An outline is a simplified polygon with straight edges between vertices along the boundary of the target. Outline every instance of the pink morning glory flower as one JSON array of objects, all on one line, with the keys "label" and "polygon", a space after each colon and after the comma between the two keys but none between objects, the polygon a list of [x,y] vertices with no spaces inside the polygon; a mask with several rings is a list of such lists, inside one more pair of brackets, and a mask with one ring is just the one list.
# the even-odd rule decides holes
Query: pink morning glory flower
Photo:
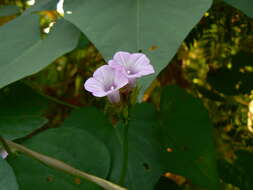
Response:
[{"label": "pink morning glory flower", "polygon": [[120,98],[119,89],[125,86],[128,82],[128,78],[119,71],[107,65],[104,65],[100,67],[94,72],[93,77],[89,78],[85,83],[84,86],[87,91],[91,92],[94,96],[98,97],[102,97],[107,96],[110,102],[112,103],[116,103],[120,101]]},{"label": "pink morning glory flower", "polygon": [[131,53],[120,51],[114,55],[113,59],[108,62],[109,66],[118,70],[119,70],[128,78],[130,86],[134,86],[135,84],[135,80],[140,77],[154,73],[155,71],[153,67],[150,63],[150,61],[145,54],[141,53]]},{"label": "pink morning glory flower", "polygon": [[8,155],[7,151],[3,150],[5,149],[0,149],[0,158],[1,156],[4,160]]}]

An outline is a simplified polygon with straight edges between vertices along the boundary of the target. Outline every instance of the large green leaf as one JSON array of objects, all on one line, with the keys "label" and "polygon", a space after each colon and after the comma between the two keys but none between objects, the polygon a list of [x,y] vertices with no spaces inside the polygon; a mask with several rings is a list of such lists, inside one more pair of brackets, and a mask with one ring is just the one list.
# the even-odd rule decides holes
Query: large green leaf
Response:
[{"label": "large green leaf", "polygon": [[78,29],[68,22],[63,20],[59,20],[54,27],[49,35],[44,39],[40,38],[39,15],[28,15],[23,15],[17,18],[13,21],[7,24],[0,28],[0,88],[10,83],[37,72],[49,64],[53,61],[58,57],[71,50],[76,47],[80,34]]},{"label": "large green leaf", "polygon": [[[81,129],[75,128],[62,128],[64,127],[56,129],[50,129],[30,139],[24,143],[24,145],[34,150],[63,161],[71,165],[76,168],[100,177],[105,178],[107,177],[110,167],[110,156],[105,146],[97,139]],[[74,177],[59,171],[47,167],[37,161],[21,155],[14,158],[10,158],[8,161],[13,168],[20,186],[20,190],[33,190],[35,186],[39,190],[57,190],[61,189],[76,190],[96,190],[101,188],[94,184]]]},{"label": "large green leaf", "polygon": [[5,88],[0,91],[0,134],[7,139],[13,139],[22,137],[29,134],[43,125],[48,121],[42,116],[43,112],[46,107],[48,102],[44,98],[39,95],[35,93],[28,87],[21,84],[15,84]]},{"label": "large green leaf", "polygon": [[[156,113],[154,107],[148,104],[137,105],[133,110],[132,119],[129,128],[129,153],[127,176],[127,181],[126,185],[132,190],[137,190],[142,189],[149,190],[153,189],[159,178],[162,173],[161,166],[159,160],[162,155],[159,151],[159,146],[153,135]],[[75,110],[69,118],[64,123],[63,127],[68,128],[78,128],[84,130],[100,139],[107,147],[107,148],[110,153],[112,162],[109,177],[110,181],[119,182],[123,161],[122,157],[123,151],[123,138],[118,129],[117,132],[114,127],[109,123],[103,113],[94,108],[86,108]],[[122,125],[117,125],[117,127],[122,127]]]},{"label": "large green leaf", "polygon": [[253,17],[253,1],[251,0],[223,0],[227,3],[233,6],[238,9],[239,9],[244,12],[244,13],[250,17]]},{"label": "large green leaf", "polygon": [[133,109],[131,113],[131,119],[128,131],[128,139],[129,143],[128,148],[128,156],[129,154],[128,163],[128,175],[127,173],[128,181],[128,188],[132,190],[137,190],[142,189],[149,190],[153,190],[161,175],[165,172],[162,161],[163,156],[162,146],[156,138],[156,132],[158,128],[155,108],[150,104],[143,104],[136,105]]},{"label": "large green leaf", "polygon": [[0,157],[0,188],[2,190],[17,190],[19,189],[18,186],[15,176],[12,169],[7,162]]},{"label": "large green leaf", "polygon": [[93,107],[87,107],[89,108],[84,108],[76,110],[74,110],[70,117],[65,121],[63,127],[70,128],[78,128],[84,130],[90,134],[94,136],[104,143],[110,153],[111,159],[111,168],[108,177],[110,180],[116,183],[119,182],[119,178],[121,170],[122,164],[122,148],[120,144],[120,139],[117,134],[115,129],[108,121],[104,114],[100,111]]},{"label": "large green leaf", "polygon": [[215,150],[213,142],[213,135],[212,126],[206,110],[199,100],[193,97],[185,92],[177,86],[170,86],[165,89],[162,95],[161,104],[161,115],[162,121],[160,135],[164,137],[163,142],[164,146],[164,150],[168,149],[169,150],[165,159],[168,171],[187,177],[194,184],[210,190],[219,189],[218,176],[217,177],[216,165]]},{"label": "large green leaf", "polygon": [[233,184],[233,185],[238,187],[242,190],[252,190],[253,188],[253,181],[252,183],[253,175],[253,168],[252,164],[253,160],[253,153],[241,150],[236,152],[237,158],[237,160],[232,164],[224,160],[220,160],[219,163],[219,174],[222,179],[225,183]]},{"label": "large green leaf", "polygon": [[26,10],[24,14],[28,14],[33,12],[45,10],[48,11],[52,10],[56,10],[57,2],[58,4],[59,0],[36,0],[35,3],[36,4]]},{"label": "large green leaf", "polygon": [[194,26],[200,19],[204,13],[210,6],[213,0],[176,0],[157,1],[151,0],[109,0],[105,1],[97,0],[65,0],[64,7],[65,11],[71,11],[73,14],[65,14],[65,18],[77,26],[89,39],[98,49],[102,54],[106,60],[111,59],[114,53],[120,50],[123,51],[136,52],[140,50],[144,53],[147,54],[155,68],[157,74],[139,80],[142,87],[142,93],[151,82],[168,63],[173,57],[183,40]]},{"label": "large green leaf", "polygon": [[14,5],[10,5],[6,6],[0,7],[0,17],[13,15],[19,13],[20,11],[18,7]]}]

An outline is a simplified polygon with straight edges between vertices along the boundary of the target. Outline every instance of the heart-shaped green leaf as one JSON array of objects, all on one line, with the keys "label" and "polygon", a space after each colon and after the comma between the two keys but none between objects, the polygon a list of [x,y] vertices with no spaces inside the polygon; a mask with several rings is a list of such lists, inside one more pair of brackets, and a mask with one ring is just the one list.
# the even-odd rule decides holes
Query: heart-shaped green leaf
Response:
[{"label": "heart-shaped green leaf", "polygon": [[[107,177],[110,167],[110,156],[105,146],[98,140],[83,130],[76,128],[63,128],[51,129],[32,138],[23,144],[31,149],[42,153],[63,161],[68,164],[76,168],[86,172],[103,178]],[[102,188],[88,181],[77,178],[56,170],[47,167],[37,161],[21,155],[14,158],[10,158],[8,161],[13,168],[20,186],[20,190],[33,190],[35,186],[39,190],[57,190],[62,189],[77,190],[86,189],[97,190]]]},{"label": "heart-shaped green leaf", "polygon": [[149,86],[152,81],[169,62],[175,54],[183,40],[200,19],[204,13],[210,6],[213,0],[168,0],[164,1],[144,0],[109,0],[105,1],[97,0],[65,0],[64,7],[65,12],[72,12],[72,14],[65,14],[65,18],[77,26],[89,39],[98,49],[102,54],[106,60],[111,59],[114,53],[121,50],[122,51],[136,52],[141,51],[146,54],[147,54],[155,68],[156,72],[154,75],[141,79],[140,83],[142,87],[142,93]]},{"label": "heart-shaped green leaf", "polygon": [[164,89],[161,101],[161,118],[162,120],[160,132],[160,137],[163,136],[164,149],[168,151],[165,160],[167,167],[167,171],[187,177],[194,184],[210,190],[219,189],[219,185],[218,176],[216,168],[216,164],[215,149],[213,141],[213,135],[212,126],[206,110],[200,101],[185,92],[177,86],[171,86]]},{"label": "heart-shaped green leaf", "polygon": [[27,14],[28,15],[23,15],[17,18],[13,21],[4,25],[0,29],[0,88],[24,77],[33,74],[37,72],[48,65],[58,57],[68,52],[76,47],[80,34],[79,30],[70,23],[64,20],[59,20],[53,28],[51,32],[45,39],[41,39],[40,35],[39,16]]}]

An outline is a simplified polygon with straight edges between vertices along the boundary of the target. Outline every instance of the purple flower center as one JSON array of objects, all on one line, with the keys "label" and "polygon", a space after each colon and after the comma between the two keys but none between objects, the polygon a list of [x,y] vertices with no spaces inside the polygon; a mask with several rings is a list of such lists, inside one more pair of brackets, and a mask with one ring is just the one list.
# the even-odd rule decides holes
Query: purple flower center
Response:
[{"label": "purple flower center", "polygon": [[136,71],[136,69],[129,67],[131,68],[127,68],[126,73],[127,71],[127,75],[133,75],[138,73],[138,71]]},{"label": "purple flower center", "polygon": [[108,84],[104,86],[104,91],[106,92],[115,90],[117,87],[115,84]]}]

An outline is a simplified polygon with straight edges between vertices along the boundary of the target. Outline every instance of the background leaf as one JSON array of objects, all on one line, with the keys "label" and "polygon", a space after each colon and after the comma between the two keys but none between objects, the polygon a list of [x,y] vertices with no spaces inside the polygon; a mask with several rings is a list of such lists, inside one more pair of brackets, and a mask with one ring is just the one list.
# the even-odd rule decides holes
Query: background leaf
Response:
[{"label": "background leaf", "polygon": [[231,57],[232,63],[232,67],[233,68],[229,69],[226,67],[222,67],[218,69],[213,71],[209,71],[208,75],[207,76],[207,82],[209,82],[212,86],[212,87],[218,91],[227,95],[235,95],[248,93],[252,90],[253,72],[242,72],[241,69],[245,69],[245,67],[253,65],[252,60],[253,62],[253,54],[251,53],[243,52],[239,52],[239,53]]},{"label": "background leaf", "polygon": [[[65,11],[70,11],[74,14],[66,14],[64,18],[68,20],[79,28],[99,50],[107,61],[111,59],[114,53],[120,50],[123,51],[138,52],[139,50],[148,55],[153,65],[155,66],[156,74],[142,79],[140,81],[143,93],[152,81],[167,64],[172,58],[178,49],[183,40],[194,26],[200,19],[204,13],[210,6],[213,0],[179,0],[175,1],[171,0],[166,1],[140,0],[119,1],[117,0],[102,1],[98,0],[88,0],[84,1],[80,0],[65,0],[64,7]],[[98,15],[97,10],[100,10]],[[157,36],[159,33],[159,39]]]},{"label": "background leaf", "polygon": [[16,83],[1,90],[0,93],[0,134],[5,138],[11,140],[25,136],[44,125],[48,120],[42,115],[44,111],[48,104],[48,101],[39,95],[34,92],[28,87],[20,83]]},{"label": "background leaf", "polygon": [[249,190],[253,189],[253,181],[252,183],[253,176],[253,172],[252,174],[253,168],[252,164],[253,158],[253,153],[241,150],[236,152],[237,160],[232,164],[224,160],[220,160],[219,163],[218,167],[219,171],[219,174],[222,180],[226,183],[233,184],[233,185],[238,187],[242,190]]},{"label": "background leaf", "polygon": [[165,88],[161,100],[161,118],[162,120],[160,134],[160,138],[163,137],[164,150],[168,150],[165,162],[167,166],[167,171],[187,177],[194,184],[204,188],[212,190],[215,189],[219,189],[218,174],[217,176],[216,165],[215,148],[213,142],[213,135],[212,126],[206,110],[199,100],[193,97],[185,92],[177,86],[170,86]]}]

